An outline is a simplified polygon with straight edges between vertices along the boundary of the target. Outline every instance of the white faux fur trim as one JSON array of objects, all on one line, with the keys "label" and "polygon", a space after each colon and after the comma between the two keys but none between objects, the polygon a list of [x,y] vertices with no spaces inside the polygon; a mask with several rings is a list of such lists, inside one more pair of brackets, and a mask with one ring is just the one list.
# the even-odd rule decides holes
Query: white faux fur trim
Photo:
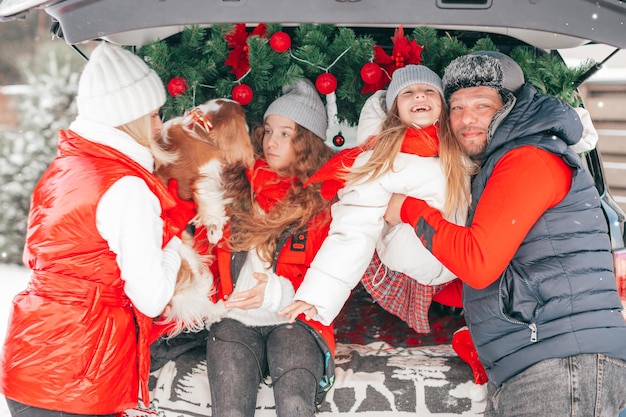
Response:
[{"label": "white faux fur trim", "polygon": [[168,332],[168,337],[173,337],[182,332],[196,332],[204,329],[206,321],[214,322],[224,317],[226,310],[222,302],[214,303],[210,298],[214,291],[213,284],[213,277],[207,265],[209,261],[206,257],[199,255],[188,242],[184,241],[180,248],[179,252],[182,261],[177,280],[175,292],[170,302],[170,311],[163,324],[174,323],[174,329]]},{"label": "white faux fur trim", "polygon": [[226,215],[225,206],[230,203],[230,200],[225,198],[221,175],[222,167],[220,160],[214,159],[209,162],[200,168],[200,179],[194,185],[194,193],[197,199],[197,208],[198,212],[192,223],[198,225],[204,225],[207,229],[209,242],[215,244],[222,238],[224,227],[229,218]]}]

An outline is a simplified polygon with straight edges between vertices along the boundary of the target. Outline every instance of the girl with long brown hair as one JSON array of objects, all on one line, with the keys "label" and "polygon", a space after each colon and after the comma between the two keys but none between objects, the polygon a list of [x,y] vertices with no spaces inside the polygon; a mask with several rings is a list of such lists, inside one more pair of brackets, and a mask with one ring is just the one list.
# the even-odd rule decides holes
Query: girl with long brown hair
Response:
[{"label": "girl with long brown hair", "polygon": [[213,416],[237,415],[254,417],[259,385],[262,381],[272,387],[278,416],[313,416],[326,391],[333,383],[333,355],[335,344],[332,324],[324,325],[317,321],[296,321],[295,326],[277,312],[293,301],[293,295],[327,233],[330,221],[330,203],[321,196],[319,186],[304,187],[304,183],[334,154],[324,143],[327,125],[325,107],[311,82],[304,80],[283,89],[283,95],[271,104],[265,114],[263,126],[255,130],[253,136],[257,157],[254,167],[243,176],[226,182],[228,193],[233,200],[230,225],[225,242],[217,249],[218,295],[228,309],[225,318],[208,326],[207,357]]}]

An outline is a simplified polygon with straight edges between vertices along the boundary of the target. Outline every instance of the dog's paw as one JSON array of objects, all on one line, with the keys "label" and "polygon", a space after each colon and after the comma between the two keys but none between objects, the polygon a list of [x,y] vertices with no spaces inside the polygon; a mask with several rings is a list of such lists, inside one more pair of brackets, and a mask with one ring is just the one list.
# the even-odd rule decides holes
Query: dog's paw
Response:
[{"label": "dog's paw", "polygon": [[210,243],[215,244],[220,241],[223,235],[223,230],[225,225],[228,218],[226,217],[222,219],[213,219],[210,223],[206,225],[207,231],[208,239]]},{"label": "dog's paw", "polygon": [[223,319],[228,311],[225,306],[223,301],[220,300],[213,304],[212,304],[211,308],[207,310],[204,319],[204,324],[207,329],[214,323],[219,321]]}]

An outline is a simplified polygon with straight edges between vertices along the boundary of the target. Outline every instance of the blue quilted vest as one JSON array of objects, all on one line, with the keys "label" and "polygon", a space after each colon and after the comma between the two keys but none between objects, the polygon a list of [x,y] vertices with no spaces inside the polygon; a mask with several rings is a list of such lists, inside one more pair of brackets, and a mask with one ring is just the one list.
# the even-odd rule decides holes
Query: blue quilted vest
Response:
[{"label": "blue quilted vest", "polygon": [[567,148],[582,137],[582,128],[573,109],[554,98],[537,94],[528,84],[518,94],[517,100],[508,113],[500,115],[500,121],[488,144],[480,171],[472,180],[472,206],[467,225],[471,224],[474,209],[496,164],[505,153],[522,146],[534,146],[560,156],[574,171],[571,189],[560,203],[543,214],[529,232],[501,277],[484,290],[477,290],[465,285],[463,294],[466,319],[475,345],[491,381],[497,385],[543,359],[565,357],[585,353],[600,353],[626,360],[626,326],[620,310],[621,302],[617,294],[610,240],[606,220],[600,205],[601,201],[591,176],[575,153]]}]

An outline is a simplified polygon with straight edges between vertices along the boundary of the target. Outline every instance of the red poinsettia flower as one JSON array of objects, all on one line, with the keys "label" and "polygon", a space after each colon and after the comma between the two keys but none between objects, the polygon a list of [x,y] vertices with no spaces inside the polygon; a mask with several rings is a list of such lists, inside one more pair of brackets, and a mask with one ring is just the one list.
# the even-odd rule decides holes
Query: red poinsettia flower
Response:
[{"label": "red poinsettia flower", "polygon": [[384,88],[390,82],[393,72],[397,69],[410,64],[419,64],[422,60],[421,56],[422,46],[418,45],[415,40],[409,41],[404,35],[403,25],[400,25],[395,31],[392,38],[393,46],[392,54],[388,55],[380,46],[376,45],[373,47],[374,53],[374,57],[373,61],[378,64],[383,68],[383,75],[377,83],[369,84],[366,83],[361,92],[363,94],[377,91]]},{"label": "red poinsettia flower", "polygon": [[260,24],[249,34],[246,29],[246,24],[240,23],[235,25],[234,29],[224,36],[229,47],[232,48],[226,61],[225,64],[232,67],[231,72],[234,73],[237,79],[241,78],[250,68],[249,59],[249,54],[247,42],[248,37],[253,36],[257,36],[266,37],[267,32],[267,28],[265,24]]}]

